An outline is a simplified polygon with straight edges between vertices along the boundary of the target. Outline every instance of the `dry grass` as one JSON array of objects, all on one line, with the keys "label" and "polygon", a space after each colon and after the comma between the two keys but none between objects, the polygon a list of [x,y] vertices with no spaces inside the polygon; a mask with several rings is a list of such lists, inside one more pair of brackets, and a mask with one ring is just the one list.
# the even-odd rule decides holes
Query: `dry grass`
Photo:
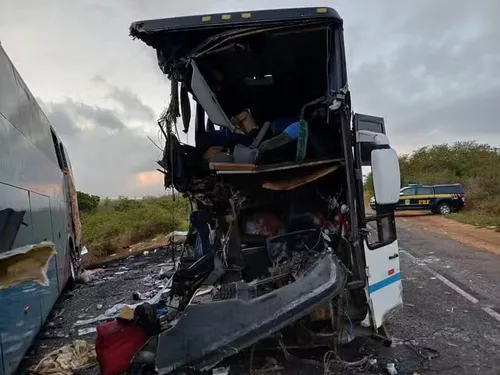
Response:
[{"label": "dry grass", "polygon": [[189,203],[184,198],[176,197],[174,201],[171,196],[148,198],[138,201],[123,198],[115,201],[104,201],[94,213],[82,213],[81,218],[84,244],[95,258],[104,257],[113,253],[120,248],[153,238],[160,234],[166,234],[176,230],[187,230],[188,224]]}]

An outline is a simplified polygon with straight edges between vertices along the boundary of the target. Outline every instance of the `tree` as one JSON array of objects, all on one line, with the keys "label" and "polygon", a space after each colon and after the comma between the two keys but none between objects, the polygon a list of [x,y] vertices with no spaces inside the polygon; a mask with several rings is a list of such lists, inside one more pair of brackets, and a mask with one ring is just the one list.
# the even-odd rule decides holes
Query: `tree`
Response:
[{"label": "tree", "polygon": [[92,195],[79,191],[77,191],[78,206],[80,211],[83,212],[92,212],[96,210],[100,202],[100,197],[96,195]]}]

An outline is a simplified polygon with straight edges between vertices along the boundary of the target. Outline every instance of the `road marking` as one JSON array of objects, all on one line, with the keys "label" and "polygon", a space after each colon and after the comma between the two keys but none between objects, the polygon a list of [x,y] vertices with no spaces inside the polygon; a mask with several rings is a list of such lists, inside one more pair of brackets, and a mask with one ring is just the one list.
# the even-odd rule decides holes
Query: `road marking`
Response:
[{"label": "road marking", "polygon": [[[430,267],[422,264],[422,261],[405,250],[400,248],[400,252],[406,256],[414,263],[425,269],[450,288],[474,304],[478,304],[479,300],[470,294],[465,291],[455,284],[437,272]],[[481,309],[489,315],[496,320],[500,322],[500,314],[495,311],[490,307],[482,307]]]},{"label": "road marking", "polygon": [[473,303],[476,304],[479,302],[477,298],[474,297],[441,275],[428,266],[426,265],[422,265],[421,260],[412,255],[405,250],[401,249],[399,251],[409,257],[415,264],[419,265],[426,270],[431,273],[438,279],[446,285],[468,300]]},{"label": "road marking", "polygon": [[500,314],[493,310],[493,309],[489,307],[485,307],[481,309],[492,317],[496,319],[498,321],[500,321]]}]

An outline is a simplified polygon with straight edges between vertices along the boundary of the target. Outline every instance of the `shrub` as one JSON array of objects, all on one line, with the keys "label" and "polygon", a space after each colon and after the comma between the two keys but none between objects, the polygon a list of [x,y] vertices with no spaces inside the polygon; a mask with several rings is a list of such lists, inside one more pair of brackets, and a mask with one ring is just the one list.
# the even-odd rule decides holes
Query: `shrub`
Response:
[{"label": "shrub", "polygon": [[79,211],[84,212],[91,212],[96,210],[99,205],[100,199],[100,197],[95,195],[91,195],[80,191],[77,191],[77,196]]},{"label": "shrub", "polygon": [[[435,184],[461,183],[464,187],[467,199],[467,205],[464,213],[474,214],[480,212],[483,218],[491,218],[500,217],[500,150],[483,143],[471,142],[458,142],[451,145],[446,144],[422,147],[411,154],[400,156],[401,180],[402,186],[412,183]],[[373,182],[371,172],[365,180],[365,190],[367,195],[373,195]],[[488,219],[480,221],[488,223]]]},{"label": "shrub", "polygon": [[140,200],[133,200],[125,198],[121,198],[115,201],[110,200],[107,206],[100,206],[95,212],[84,212],[81,217],[84,243],[95,256],[103,256],[114,252],[117,248],[134,244],[146,240],[152,239],[160,234],[166,234],[175,230],[186,230],[188,225],[189,204],[186,199],[176,197],[174,201],[171,196],[157,197]]}]

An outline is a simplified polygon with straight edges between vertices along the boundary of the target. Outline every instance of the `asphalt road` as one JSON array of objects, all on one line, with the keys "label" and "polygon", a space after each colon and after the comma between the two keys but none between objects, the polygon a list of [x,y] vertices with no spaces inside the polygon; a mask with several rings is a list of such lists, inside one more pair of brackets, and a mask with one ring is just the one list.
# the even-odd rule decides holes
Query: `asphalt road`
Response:
[{"label": "asphalt road", "polygon": [[[379,364],[393,361],[399,374],[448,374],[461,375],[478,374],[487,375],[500,373],[500,255],[480,250],[468,245],[464,245],[442,234],[436,234],[426,229],[421,223],[422,219],[398,219],[398,229],[405,307],[391,319],[387,329],[394,338],[393,346],[389,348],[379,347],[374,350]],[[21,368],[21,372],[52,350],[77,338],[92,341],[96,335],[92,333],[80,336],[74,322],[79,319],[95,316],[117,303],[134,303],[132,296],[134,291],[144,292],[162,281],[157,280],[160,264],[169,262],[169,254],[160,251],[156,253],[120,261],[108,265],[98,285],[80,286],[69,295],[62,296],[53,313],[60,316],[41,333],[41,339],[36,342]],[[282,375],[313,374],[323,374],[323,370],[310,366],[291,363],[276,351],[272,356],[284,369],[278,372]],[[249,374],[249,358],[242,358],[239,366],[233,365],[229,374]],[[255,369],[259,369],[267,357],[260,358],[254,356]],[[98,367],[84,372],[88,374],[99,374]],[[353,374],[358,372],[350,370],[337,372]],[[322,358],[323,353],[314,353],[316,358]],[[375,371],[365,371],[366,374],[384,373]],[[147,274],[150,279],[145,281]]]},{"label": "asphalt road", "polygon": [[390,333],[396,338],[403,340],[414,339],[420,345],[432,348],[439,352],[439,357],[431,361],[429,370],[418,373],[463,374],[500,374],[500,291],[498,287],[500,283],[500,256],[463,245],[448,237],[436,234],[412,224],[412,220],[398,220],[398,235],[401,254],[404,299],[405,305],[403,311],[393,318],[389,326]]}]

